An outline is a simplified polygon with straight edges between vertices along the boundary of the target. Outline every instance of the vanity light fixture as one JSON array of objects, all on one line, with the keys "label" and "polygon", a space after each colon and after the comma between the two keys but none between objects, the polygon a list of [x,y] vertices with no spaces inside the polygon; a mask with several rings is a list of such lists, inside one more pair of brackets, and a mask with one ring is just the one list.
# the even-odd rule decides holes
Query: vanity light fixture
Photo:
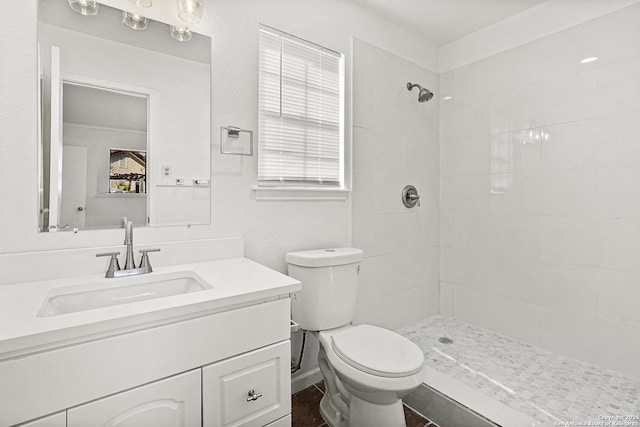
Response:
[{"label": "vanity light fixture", "polygon": [[188,23],[193,24],[197,23],[201,20],[204,4],[204,0],[176,0],[178,8],[178,15],[180,19]]},{"label": "vanity light fixture", "polygon": [[173,38],[178,41],[182,42],[191,40],[192,36],[191,32],[188,28],[184,27],[174,26],[170,26],[170,33]]},{"label": "vanity light fixture", "polygon": [[582,64],[590,63],[598,60],[598,57],[588,57],[583,59],[579,62]]},{"label": "vanity light fixture", "polygon": [[152,0],[129,0],[131,4],[132,4],[138,7],[147,8],[151,7],[153,4]]},{"label": "vanity light fixture", "polygon": [[148,27],[149,19],[140,15],[133,13],[128,12],[123,10],[123,23],[129,27],[135,30],[146,30]]},{"label": "vanity light fixture", "polygon": [[451,96],[445,96],[441,99],[444,100],[451,100],[454,98]]},{"label": "vanity light fixture", "polygon": [[78,13],[86,16],[90,16],[97,15],[99,8],[99,4],[94,0],[68,0],[69,5],[74,11]]}]

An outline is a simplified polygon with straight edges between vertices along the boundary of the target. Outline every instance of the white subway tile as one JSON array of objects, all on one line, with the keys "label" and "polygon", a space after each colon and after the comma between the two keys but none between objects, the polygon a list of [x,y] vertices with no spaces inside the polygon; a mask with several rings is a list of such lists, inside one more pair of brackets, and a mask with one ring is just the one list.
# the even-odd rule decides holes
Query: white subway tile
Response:
[{"label": "white subway tile", "polygon": [[640,218],[640,196],[640,166],[627,166],[625,167],[605,168],[597,170],[598,184],[597,201],[597,214],[602,217],[607,218],[614,218],[629,219]]},{"label": "white subway tile", "polygon": [[352,221],[352,245],[363,250],[365,257],[371,257],[381,254],[381,248],[384,242],[381,239],[380,232],[381,228],[380,224],[381,216],[371,214],[373,215],[354,215]]},{"label": "white subway tile", "polygon": [[608,321],[621,323],[640,328],[640,308],[638,302],[640,299],[640,273],[631,273],[607,270],[599,270],[597,277],[597,316]]},{"label": "white subway tile", "polygon": [[376,189],[374,184],[375,180],[375,175],[373,172],[365,171],[353,171],[352,207],[353,215],[366,215],[374,213],[374,198],[376,193]]},{"label": "white subway tile", "polygon": [[450,316],[454,316],[454,285],[443,282],[440,282],[440,314]]},{"label": "white subway tile", "polygon": [[376,135],[376,131],[373,129],[354,127],[353,132],[353,171],[376,171],[378,166],[378,160],[380,157],[380,148]]},{"label": "white subway tile", "polygon": [[491,328],[492,323],[491,314],[487,311],[492,299],[492,295],[479,290],[457,285],[454,285],[453,294],[453,316],[466,322],[472,323],[485,328]]}]

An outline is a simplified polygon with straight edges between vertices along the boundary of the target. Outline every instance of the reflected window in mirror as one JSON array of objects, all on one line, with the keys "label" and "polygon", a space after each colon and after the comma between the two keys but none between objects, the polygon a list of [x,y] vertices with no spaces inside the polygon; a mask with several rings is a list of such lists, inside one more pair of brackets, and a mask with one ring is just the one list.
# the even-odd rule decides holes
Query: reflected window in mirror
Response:
[{"label": "reflected window in mirror", "polygon": [[109,187],[109,193],[129,193],[142,194],[146,193],[146,152],[142,151],[111,149],[110,154]]}]

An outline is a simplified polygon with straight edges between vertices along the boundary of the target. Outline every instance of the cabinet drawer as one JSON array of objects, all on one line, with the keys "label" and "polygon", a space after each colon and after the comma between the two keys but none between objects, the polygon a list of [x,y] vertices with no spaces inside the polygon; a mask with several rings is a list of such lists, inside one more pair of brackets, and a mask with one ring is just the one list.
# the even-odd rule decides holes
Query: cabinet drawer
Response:
[{"label": "cabinet drawer", "polygon": [[192,371],[159,381],[67,410],[67,427],[176,427],[199,426],[201,422],[201,401],[200,397],[201,385],[201,373],[200,368]]},{"label": "cabinet drawer", "polygon": [[290,390],[290,341],[285,341],[211,365],[205,366],[203,370],[203,427],[237,426],[256,427],[268,424],[290,413],[291,409]]}]

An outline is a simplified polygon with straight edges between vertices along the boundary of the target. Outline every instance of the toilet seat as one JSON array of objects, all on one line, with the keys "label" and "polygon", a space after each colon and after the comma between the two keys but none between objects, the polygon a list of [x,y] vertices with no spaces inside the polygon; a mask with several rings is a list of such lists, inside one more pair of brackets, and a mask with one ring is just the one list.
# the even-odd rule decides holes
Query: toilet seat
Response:
[{"label": "toilet seat", "polygon": [[363,372],[380,377],[395,378],[410,376],[418,372],[423,368],[424,356],[419,347],[406,338],[394,332],[371,325],[360,325],[347,328],[331,336],[332,349],[339,358],[349,365]]}]

